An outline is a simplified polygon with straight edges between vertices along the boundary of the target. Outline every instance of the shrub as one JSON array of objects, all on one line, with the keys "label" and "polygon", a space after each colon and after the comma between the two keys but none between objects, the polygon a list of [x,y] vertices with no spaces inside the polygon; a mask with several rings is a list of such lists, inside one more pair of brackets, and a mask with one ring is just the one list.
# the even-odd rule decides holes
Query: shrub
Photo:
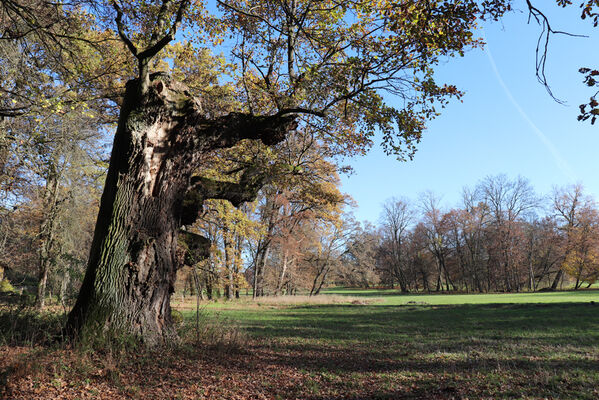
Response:
[{"label": "shrub", "polygon": [[9,280],[5,278],[1,281],[0,282],[0,293],[11,293],[15,291],[14,287],[12,285],[9,281]]},{"label": "shrub", "polygon": [[180,327],[183,323],[184,321],[184,317],[182,313],[180,311],[176,310],[172,309],[174,310],[171,310],[171,316],[173,323],[176,327]]},{"label": "shrub", "polygon": [[8,345],[11,346],[23,346],[46,345],[56,342],[56,339],[61,337],[61,331],[64,320],[63,315],[49,312],[39,312],[33,308],[12,306],[0,309],[0,346]]}]

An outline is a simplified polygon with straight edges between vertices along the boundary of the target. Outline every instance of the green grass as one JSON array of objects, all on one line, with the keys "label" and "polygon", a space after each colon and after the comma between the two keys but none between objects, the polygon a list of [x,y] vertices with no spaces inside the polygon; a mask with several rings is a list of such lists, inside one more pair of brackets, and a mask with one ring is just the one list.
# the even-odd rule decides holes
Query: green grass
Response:
[{"label": "green grass", "polygon": [[323,293],[326,294],[373,297],[379,297],[384,300],[379,305],[405,305],[411,302],[424,303],[432,305],[486,304],[505,304],[512,303],[516,304],[531,303],[567,303],[588,302],[592,301],[599,302],[599,290],[590,290],[536,293],[462,294],[408,294],[402,295],[396,290],[379,290],[357,289],[338,288],[336,289],[328,289]]},{"label": "green grass", "polygon": [[[366,305],[316,305],[258,306],[246,302],[212,306],[205,311],[209,317],[218,314],[237,326],[254,340],[255,351],[268,351],[273,363],[296,368],[305,376],[306,392],[315,398],[393,398],[397,397],[428,398],[551,398],[599,399],[599,304],[599,291],[505,294],[449,295],[397,295],[396,291],[335,289],[326,292],[332,294],[382,298],[383,301]],[[307,394],[299,389],[299,398]],[[406,305],[410,300],[421,304]]]}]

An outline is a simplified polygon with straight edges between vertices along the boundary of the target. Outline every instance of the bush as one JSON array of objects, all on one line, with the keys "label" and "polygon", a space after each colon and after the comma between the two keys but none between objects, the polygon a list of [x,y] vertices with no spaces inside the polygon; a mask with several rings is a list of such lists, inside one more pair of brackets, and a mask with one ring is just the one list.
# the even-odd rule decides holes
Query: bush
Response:
[{"label": "bush", "polygon": [[0,282],[0,293],[11,293],[15,291],[14,287],[12,285],[9,281],[9,280],[5,278],[1,281]]},{"label": "bush", "polygon": [[64,321],[64,316],[60,314],[47,312],[39,312],[32,308],[20,306],[20,307],[13,306],[0,309],[0,346],[24,346],[47,345],[55,342],[57,338],[61,338],[61,332]]},{"label": "bush", "polygon": [[171,310],[171,316],[173,323],[175,326],[176,327],[180,327],[184,322],[184,317],[182,313],[180,311],[176,310],[172,309],[174,310]]}]

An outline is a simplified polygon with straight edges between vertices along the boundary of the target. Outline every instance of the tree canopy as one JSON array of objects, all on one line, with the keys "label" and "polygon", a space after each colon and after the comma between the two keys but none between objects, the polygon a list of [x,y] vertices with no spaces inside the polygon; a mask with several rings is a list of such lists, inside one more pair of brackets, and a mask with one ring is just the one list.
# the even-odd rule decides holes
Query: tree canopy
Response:
[{"label": "tree canopy", "polygon": [[[43,0],[32,0],[24,4],[10,1],[3,3],[3,19],[7,24],[2,43],[19,43],[33,71],[41,71],[52,77],[50,84],[58,79],[63,86],[88,99],[102,97],[119,101],[125,79],[135,74],[148,76],[149,70],[179,70],[179,76],[196,83],[205,70],[220,71],[220,86],[229,86],[231,91],[216,94],[228,98],[237,109],[260,115],[296,113],[334,147],[346,154],[360,154],[371,146],[376,130],[382,131],[385,150],[401,157],[411,156],[428,120],[434,117],[449,98],[462,95],[453,85],[436,83],[433,68],[445,57],[461,55],[468,49],[483,44],[474,32],[478,18],[498,18],[508,7],[507,2],[445,1],[360,2],[348,1],[271,1],[217,2],[218,13],[213,5],[198,1],[94,1],[72,0],[48,8]],[[12,99],[3,105],[4,115],[16,115],[30,110],[37,97],[20,92],[35,89],[19,86],[17,79],[3,86]],[[225,43],[230,52],[205,69],[209,49],[220,43]],[[133,55],[134,63],[124,61],[124,47]],[[390,96],[399,96],[401,106],[390,106]],[[40,100],[42,104],[55,96],[44,94]],[[228,62],[233,68],[222,68]]]}]

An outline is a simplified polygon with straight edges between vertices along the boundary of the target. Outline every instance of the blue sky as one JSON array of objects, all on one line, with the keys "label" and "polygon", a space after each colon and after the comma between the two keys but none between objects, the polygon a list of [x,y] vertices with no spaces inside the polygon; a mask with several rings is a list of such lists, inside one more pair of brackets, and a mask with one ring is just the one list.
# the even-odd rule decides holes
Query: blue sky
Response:
[{"label": "blue sky", "polygon": [[593,91],[583,86],[578,68],[582,66],[599,67],[599,55],[596,51],[597,35],[589,22],[580,20],[578,6],[564,10],[539,1],[549,17],[553,28],[590,36],[586,38],[552,36],[547,63],[547,76],[555,96],[566,102],[565,106],[554,101],[535,77],[535,50],[540,28],[534,21],[527,25],[527,12],[515,10],[500,22],[485,23],[480,31],[488,44],[486,50],[472,50],[462,58],[450,60],[439,68],[437,74],[439,82],[453,83],[466,93],[462,103],[456,100],[443,110],[442,115],[430,123],[413,161],[401,162],[387,156],[376,146],[367,156],[351,160],[355,174],[342,177],[343,191],[350,194],[359,206],[353,211],[358,220],[377,222],[383,201],[391,197],[407,197],[416,201],[420,193],[430,190],[441,196],[445,207],[453,207],[459,203],[463,186],[471,187],[486,176],[504,173],[511,177],[526,176],[539,194],[549,194],[553,186],[581,182],[589,193],[599,199],[599,126],[577,121],[578,105],[587,102]]}]

